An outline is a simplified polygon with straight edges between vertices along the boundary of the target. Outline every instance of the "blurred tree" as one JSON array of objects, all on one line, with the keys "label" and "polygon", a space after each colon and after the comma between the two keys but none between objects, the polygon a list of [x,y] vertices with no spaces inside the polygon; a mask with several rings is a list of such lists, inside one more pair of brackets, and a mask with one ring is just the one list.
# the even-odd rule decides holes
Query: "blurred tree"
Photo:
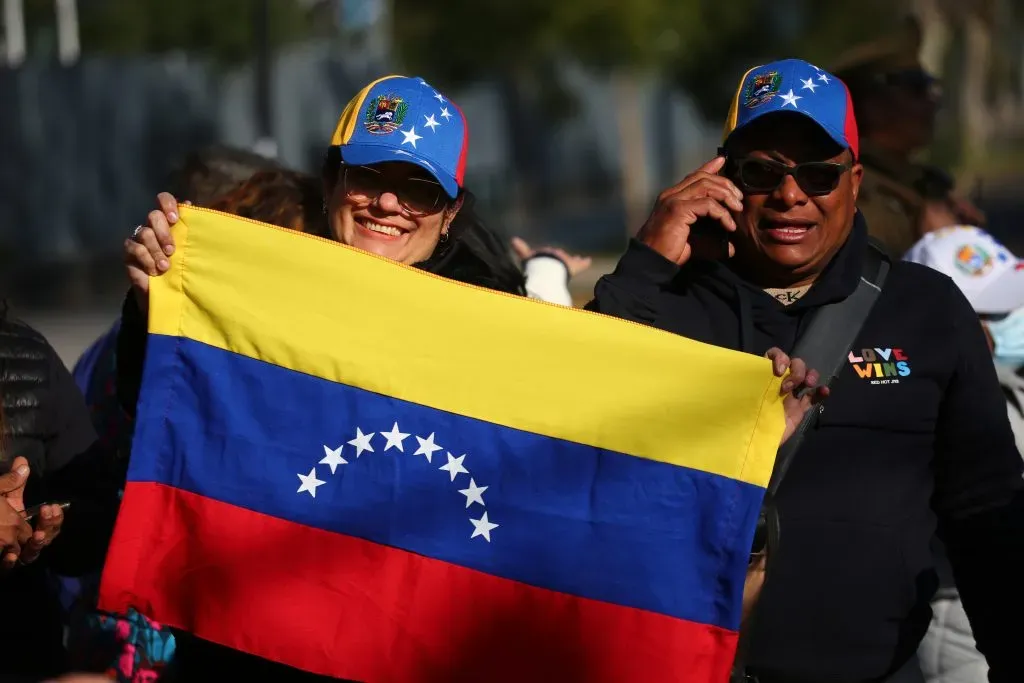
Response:
[{"label": "blurred tree", "polygon": [[[221,63],[236,63],[251,58],[255,39],[252,18],[254,4],[252,0],[79,0],[79,13],[82,50],[84,54],[152,54],[179,50],[212,58]],[[270,41],[275,45],[309,36],[316,28],[304,2],[296,0],[270,0]],[[54,25],[53,0],[26,0],[26,22],[35,33],[48,34]]]},{"label": "blurred tree", "polygon": [[[717,39],[749,21],[749,9],[761,4],[755,0],[632,0],[628,3],[617,0],[521,0],[517,2],[465,0],[424,3],[414,0],[394,0],[395,42],[401,60],[439,83],[455,86],[471,83],[482,77],[496,78],[503,84],[516,174],[529,180],[522,193],[543,200],[551,184],[541,182],[545,169],[555,167],[547,157],[544,135],[557,135],[550,124],[572,113],[575,104],[559,79],[566,73],[556,66],[568,61],[611,73],[617,111],[609,113],[609,127],[618,126],[625,200],[632,227],[649,203],[638,81],[645,73],[659,71],[687,54],[698,53],[712,60],[704,63],[704,75],[715,75],[716,56],[707,55]],[[543,120],[530,120],[531,112],[542,112]]]},{"label": "blurred tree", "polygon": [[894,26],[909,10],[907,0],[860,0],[855,12],[845,3],[810,0],[786,0],[774,3],[709,2],[707,31],[699,32],[671,67],[675,82],[694,97],[697,108],[705,118],[713,122],[723,119],[742,74],[753,65],[789,57],[801,58],[827,69],[832,61],[851,46],[870,40],[886,29]]}]

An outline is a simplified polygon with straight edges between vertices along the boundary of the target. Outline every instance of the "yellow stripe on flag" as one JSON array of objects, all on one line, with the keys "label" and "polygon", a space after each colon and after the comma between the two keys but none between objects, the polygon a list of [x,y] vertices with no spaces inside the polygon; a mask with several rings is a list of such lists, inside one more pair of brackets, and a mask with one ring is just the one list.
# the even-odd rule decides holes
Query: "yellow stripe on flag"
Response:
[{"label": "yellow stripe on flag", "polygon": [[[636,324],[457,283],[335,243],[203,209],[183,207],[174,234],[177,246],[168,274],[151,280],[151,333],[180,336],[322,378],[509,427],[713,473],[765,487],[784,426],[778,381],[766,359],[703,344]],[[258,346],[245,329],[260,330]]]}]

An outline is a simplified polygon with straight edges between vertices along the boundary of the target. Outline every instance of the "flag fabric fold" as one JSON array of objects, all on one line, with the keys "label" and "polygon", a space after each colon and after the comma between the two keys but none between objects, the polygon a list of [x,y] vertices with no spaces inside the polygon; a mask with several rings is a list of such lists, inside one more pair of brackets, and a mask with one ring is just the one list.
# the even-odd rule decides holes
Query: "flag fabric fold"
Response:
[{"label": "flag fabric fold", "polygon": [[135,607],[155,620],[236,649],[314,673],[373,683],[380,681],[726,681],[735,650],[747,553],[783,427],[778,381],[767,360],[712,347],[631,323],[463,285],[333,243],[202,209],[183,207],[169,273],[151,280],[148,347],[127,486],[102,582],[101,607],[114,612]]}]

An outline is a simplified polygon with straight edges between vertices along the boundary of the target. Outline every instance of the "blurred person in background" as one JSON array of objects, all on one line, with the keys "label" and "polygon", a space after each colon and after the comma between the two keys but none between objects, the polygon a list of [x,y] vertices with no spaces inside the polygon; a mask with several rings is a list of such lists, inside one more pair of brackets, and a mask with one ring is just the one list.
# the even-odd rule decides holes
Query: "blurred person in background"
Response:
[{"label": "blurred person in background", "polygon": [[[895,261],[817,420],[809,427],[776,497],[781,536],[750,624],[746,672],[762,683],[920,683],[923,679],[915,652],[928,627],[937,578],[930,547],[937,525],[943,534],[980,647],[989,661],[991,683],[1019,681],[1024,589],[1018,574],[1024,554],[1024,472],[984,335],[970,304],[949,279],[916,264]],[[859,159],[857,125],[846,86],[832,75],[802,60],[784,60],[750,69],[741,79],[726,122],[722,154],[664,192],[613,273],[599,280],[590,309],[757,356],[773,345],[790,352],[818,308],[847,299],[860,288],[868,260],[885,259],[869,244],[867,220],[856,208],[863,172]]]},{"label": "blurred person in background", "polygon": [[831,69],[849,88],[860,129],[864,175],[857,207],[865,216],[870,234],[880,242],[898,259],[924,234],[936,229],[962,223],[982,225],[985,219],[980,210],[954,192],[954,179],[942,169],[913,161],[915,154],[927,149],[934,141],[936,117],[941,103],[941,89],[938,80],[926,71],[920,62],[921,28],[916,20],[907,18],[900,31],[856,47],[838,59]]},{"label": "blurred person in background", "polygon": [[[994,357],[997,375],[1005,395],[1010,423],[1013,428],[1018,450],[1024,454],[1024,380],[1017,373],[1024,363],[1024,263],[986,232],[974,226],[955,226],[925,235],[907,254],[906,259],[932,268],[951,278],[964,294],[978,315],[984,328]],[[932,604],[932,622],[918,652],[927,683],[973,683],[987,680],[988,665],[976,647],[972,630],[955,584],[954,576],[940,542],[935,547],[940,582],[939,590]]]},{"label": "blurred person in background", "polygon": [[[527,290],[530,296],[570,307],[573,302],[568,290],[569,280],[590,268],[593,260],[589,257],[571,254],[562,249],[547,246],[534,249],[522,238],[514,237],[511,246],[521,262],[527,282]],[[564,281],[564,298],[561,289],[556,286]]]},{"label": "blurred person in background", "polygon": [[53,572],[74,577],[101,569],[117,510],[117,484],[109,476],[109,457],[98,444],[83,398],[56,352],[40,333],[11,315],[3,305],[0,309],[0,463],[7,472],[0,479],[0,526],[5,529],[4,547],[0,553],[0,598],[8,616],[0,627],[0,651],[5,659],[0,675],[3,681],[36,681],[68,671],[68,657],[63,643],[64,629],[59,593],[50,578]]}]

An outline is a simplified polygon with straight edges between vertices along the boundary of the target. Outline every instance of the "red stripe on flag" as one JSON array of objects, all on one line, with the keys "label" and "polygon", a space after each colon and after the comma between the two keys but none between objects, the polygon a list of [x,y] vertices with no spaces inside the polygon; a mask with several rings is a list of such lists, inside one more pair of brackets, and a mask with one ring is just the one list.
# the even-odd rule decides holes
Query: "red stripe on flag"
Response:
[{"label": "red stripe on flag", "polygon": [[126,489],[101,588],[100,608],[119,613],[132,606],[160,623],[184,629],[210,641],[319,674],[371,682],[504,681],[672,682],[703,683],[727,680],[736,645],[736,633],[719,628],[537,588],[382,545],[289,522],[159,484],[131,482]]}]

